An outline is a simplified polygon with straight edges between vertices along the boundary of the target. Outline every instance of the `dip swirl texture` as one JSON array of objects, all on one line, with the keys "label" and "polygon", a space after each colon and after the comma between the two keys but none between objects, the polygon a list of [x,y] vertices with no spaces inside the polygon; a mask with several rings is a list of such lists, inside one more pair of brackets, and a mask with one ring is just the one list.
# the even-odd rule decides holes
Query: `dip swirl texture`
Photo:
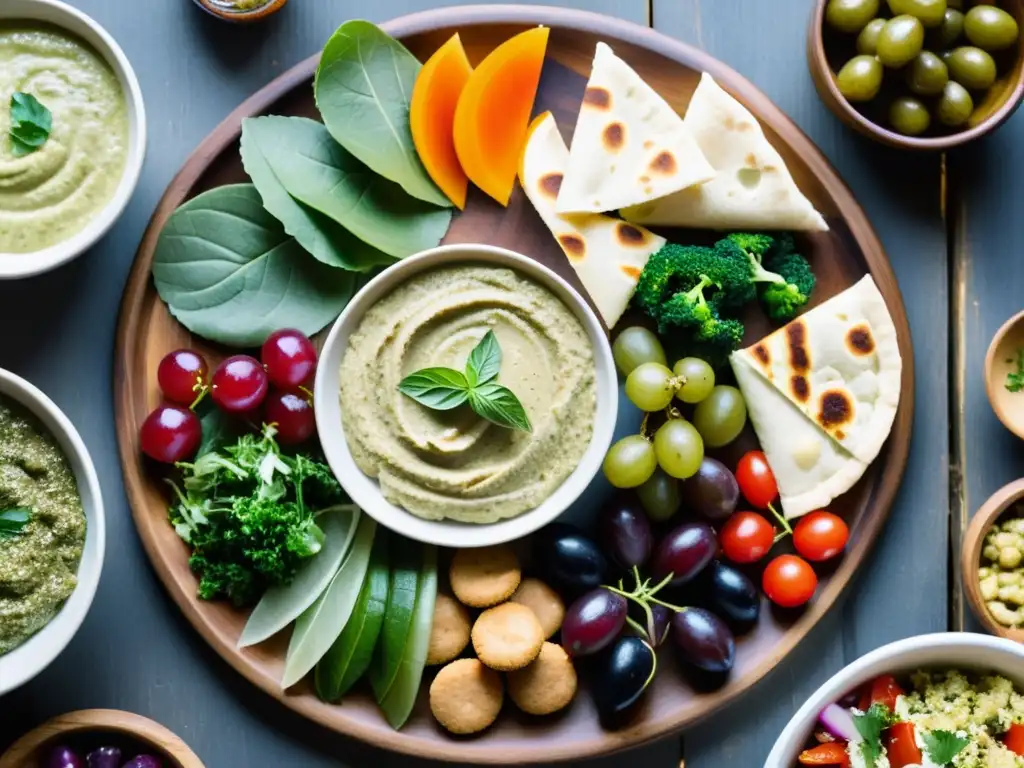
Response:
[{"label": "dip swirl texture", "polygon": [[[53,246],[79,233],[113,196],[122,178],[128,152],[128,122],[126,100],[116,76],[100,55],[82,41],[52,26],[29,26],[19,21],[17,26],[0,25],[0,253],[27,253]],[[32,94],[53,113],[53,126],[49,138],[39,150],[19,158],[13,156],[9,136],[11,95],[19,91]]]},{"label": "dip swirl texture", "polygon": [[[425,519],[485,523],[515,516],[540,505],[574,471],[590,442],[596,408],[596,372],[593,351],[585,329],[573,313],[548,289],[510,269],[482,264],[435,269],[410,278],[371,307],[352,336],[340,369],[340,397],[345,435],[356,464],[367,474],[377,478],[386,499]],[[430,410],[397,391],[402,377],[426,367],[443,366],[462,371],[469,354],[489,329],[493,331],[504,355],[497,380],[520,399],[534,428],[532,432],[503,428],[482,420],[467,407],[446,411]]]}]

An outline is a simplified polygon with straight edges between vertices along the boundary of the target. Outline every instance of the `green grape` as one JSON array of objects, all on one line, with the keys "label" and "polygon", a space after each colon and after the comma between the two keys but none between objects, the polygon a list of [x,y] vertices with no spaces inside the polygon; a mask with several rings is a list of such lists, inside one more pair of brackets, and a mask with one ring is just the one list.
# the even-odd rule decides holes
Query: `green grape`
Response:
[{"label": "green grape", "polygon": [[678,511],[681,502],[679,482],[658,468],[648,480],[636,489],[637,495],[649,519],[656,522],[661,522],[669,519]]},{"label": "green grape", "polygon": [[660,411],[668,406],[675,395],[676,387],[671,370],[661,363],[649,362],[638,366],[627,376],[625,384],[625,392],[630,401],[643,411],[650,412]]},{"label": "green grape", "polygon": [[675,396],[683,402],[693,404],[698,403],[707,397],[713,389],[715,382],[715,376],[713,368],[705,361],[695,357],[687,357],[676,362],[673,368],[674,375],[684,380]]},{"label": "green grape", "polygon": [[667,474],[678,479],[684,479],[694,476],[699,469],[704,457],[704,444],[700,434],[692,424],[681,418],[667,420],[657,431],[654,437],[654,448],[658,464]]},{"label": "green grape", "polygon": [[739,435],[746,423],[747,411],[744,399],[739,390],[732,386],[719,385],[714,388],[709,396],[696,406],[693,418],[694,425],[707,446],[714,448],[722,447],[730,443]]},{"label": "green grape", "polygon": [[628,376],[635,368],[644,363],[653,362],[667,365],[666,357],[662,346],[656,335],[648,329],[641,326],[632,326],[624,329],[616,338],[612,346],[613,357],[618,368],[624,376]]},{"label": "green grape", "polygon": [[647,439],[640,435],[632,435],[621,439],[610,448],[603,462],[603,470],[610,483],[617,488],[633,488],[641,485],[651,477],[657,466],[657,461],[654,447]]}]

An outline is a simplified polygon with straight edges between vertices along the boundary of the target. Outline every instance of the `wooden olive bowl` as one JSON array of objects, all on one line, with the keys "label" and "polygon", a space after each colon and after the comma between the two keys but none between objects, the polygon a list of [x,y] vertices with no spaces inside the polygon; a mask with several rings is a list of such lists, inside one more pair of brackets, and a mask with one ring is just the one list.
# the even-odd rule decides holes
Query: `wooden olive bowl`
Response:
[{"label": "wooden olive bowl", "polygon": [[[835,79],[837,70],[856,52],[853,45],[854,35],[845,35],[825,28],[824,15],[828,0],[816,0],[808,31],[807,45],[808,67],[817,90],[825,105],[846,124],[864,135],[889,146],[918,151],[944,151],[970,142],[996,129],[1012,115],[1024,96],[1024,0],[988,0],[988,4],[997,5],[1015,17],[1021,32],[1015,47],[993,54],[1001,74],[983,98],[975,104],[974,110],[965,127],[948,133],[932,128],[924,136],[912,137],[898,133],[865,114],[845,99],[839,91]],[[887,0],[880,0],[882,9],[886,9]],[[879,98],[884,99],[885,85]],[[885,110],[878,114],[884,119]]]},{"label": "wooden olive bowl", "polygon": [[[0,768],[41,768],[46,750],[66,741],[75,741],[85,734],[111,735],[115,740],[122,739],[138,743],[163,761],[165,768],[204,768],[203,764],[191,749],[176,735],[160,724],[143,716],[119,710],[92,709],[73,712],[57,716],[24,735],[0,757]],[[126,755],[126,760],[134,755]]]},{"label": "wooden olive bowl", "polygon": [[993,494],[974,515],[964,537],[961,555],[961,568],[964,587],[970,606],[978,619],[990,633],[1019,642],[1024,644],[1024,629],[1013,629],[999,624],[991,615],[982,596],[978,572],[981,565],[981,556],[985,538],[989,530],[999,519],[1016,502],[1024,500],[1024,479],[1020,479],[1005,486]]},{"label": "wooden olive bowl", "polygon": [[197,5],[212,15],[223,20],[234,22],[252,22],[261,20],[271,15],[282,8],[288,0],[270,0],[250,10],[240,11],[231,10],[209,0],[193,0]]},{"label": "wooden olive bowl", "polygon": [[995,334],[986,354],[984,370],[986,393],[993,411],[1005,427],[1018,437],[1024,440],[1024,391],[1013,393],[1006,388],[1007,374],[1017,369],[1017,357],[1019,350],[1024,349],[1024,310],[1005,322]]}]

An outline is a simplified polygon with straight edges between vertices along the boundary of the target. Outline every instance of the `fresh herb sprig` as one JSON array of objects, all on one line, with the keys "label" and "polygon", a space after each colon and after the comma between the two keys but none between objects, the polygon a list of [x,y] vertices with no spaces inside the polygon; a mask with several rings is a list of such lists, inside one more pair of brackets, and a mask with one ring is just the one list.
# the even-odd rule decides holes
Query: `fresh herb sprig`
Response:
[{"label": "fresh herb sprig", "polygon": [[23,529],[31,519],[31,510],[28,508],[14,508],[0,511],[0,539],[9,539],[21,534]]},{"label": "fresh herb sprig", "polygon": [[865,713],[854,715],[853,720],[856,728],[862,739],[859,745],[866,768],[875,768],[883,754],[882,732],[894,723],[894,716],[887,706],[880,703],[874,703]]},{"label": "fresh herb sprig", "polygon": [[49,137],[52,127],[52,113],[31,94],[20,92],[13,92],[10,102],[10,123],[9,134],[11,139],[12,151],[15,157],[20,157],[33,153],[42,147]]},{"label": "fresh herb sprig", "polygon": [[531,432],[532,427],[525,409],[514,393],[494,380],[499,373],[502,357],[500,346],[493,332],[489,330],[470,354],[463,372],[448,367],[433,367],[417,371],[403,378],[398,387],[402,393],[424,406],[436,410],[450,410],[467,403],[478,416],[500,426]]},{"label": "fresh herb sprig", "polygon": [[942,730],[936,730],[922,733],[922,739],[927,753],[931,762],[938,766],[948,766],[953,760],[970,742],[968,738],[960,737],[954,733]]},{"label": "fresh herb sprig", "polygon": [[1020,348],[1017,353],[1016,366],[1016,371],[1010,372],[1007,375],[1005,386],[1008,391],[1012,393],[1017,393],[1024,390],[1024,348]]}]

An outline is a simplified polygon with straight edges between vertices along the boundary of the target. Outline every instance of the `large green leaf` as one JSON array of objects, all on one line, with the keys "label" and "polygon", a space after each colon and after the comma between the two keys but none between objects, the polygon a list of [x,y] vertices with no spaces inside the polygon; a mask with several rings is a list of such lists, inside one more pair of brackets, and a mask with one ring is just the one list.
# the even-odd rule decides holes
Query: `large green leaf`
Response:
[{"label": "large green leaf", "polygon": [[370,22],[355,19],[340,26],[324,48],[314,82],[316,102],[328,130],[341,145],[374,171],[400,185],[414,197],[444,207],[449,207],[453,204],[430,179],[416,152],[409,123],[409,107],[412,89],[421,66],[417,59],[402,45]]},{"label": "large green leaf", "polygon": [[171,215],[157,242],[152,269],[156,290],[171,312],[188,330],[213,341],[236,347],[259,346],[271,332],[282,327],[294,327],[311,336],[336,318],[353,294],[355,274],[327,266],[312,258],[263,207],[254,185],[242,184],[214,188],[188,201]]},{"label": "large green leaf", "polygon": [[438,245],[448,228],[452,215],[450,209],[441,209],[410,196],[399,186],[372,171],[338,143],[322,123],[302,117],[267,116],[243,120],[242,142],[243,156],[258,154],[291,197],[331,218],[361,240],[396,258],[401,258]]},{"label": "large green leaf", "polygon": [[365,271],[377,265],[392,263],[393,259],[373,246],[361,240],[329,217],[293,198],[278,177],[268,154],[275,152],[274,143],[284,137],[254,137],[250,120],[243,122],[240,146],[242,163],[261,197],[266,210],[281,222],[285,231],[318,260],[331,266],[354,271]]}]

